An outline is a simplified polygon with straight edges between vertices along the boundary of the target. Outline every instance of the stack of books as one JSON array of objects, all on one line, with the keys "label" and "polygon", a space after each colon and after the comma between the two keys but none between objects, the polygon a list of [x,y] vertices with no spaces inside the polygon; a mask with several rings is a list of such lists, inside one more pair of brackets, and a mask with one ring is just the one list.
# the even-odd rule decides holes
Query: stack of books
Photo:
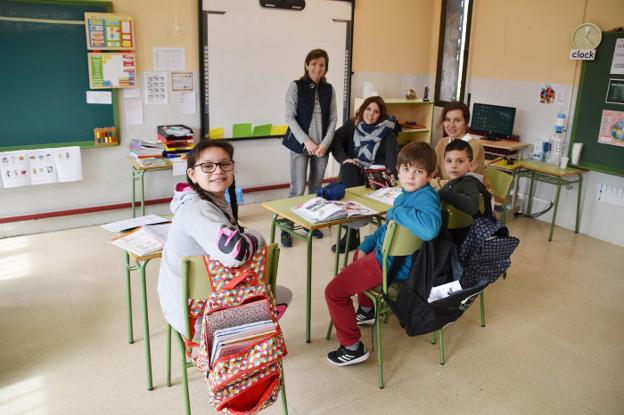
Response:
[{"label": "stack of books", "polygon": [[140,165],[144,167],[164,166],[168,164],[167,160],[163,159],[162,154],[164,150],[164,145],[156,141],[152,141],[139,139],[131,139],[129,155],[135,158]]},{"label": "stack of books", "polygon": [[158,126],[157,133],[158,131],[158,141],[164,146],[164,150],[162,153],[163,157],[170,158],[174,158],[187,153],[192,149],[194,145],[192,129],[183,125],[166,125],[162,126]]},{"label": "stack of books", "polygon": [[278,329],[277,323],[273,321],[270,305],[268,299],[262,299],[234,307],[222,309],[205,316],[207,336],[210,340],[210,363],[212,367],[219,358],[239,353],[247,349],[260,340],[277,333]]}]

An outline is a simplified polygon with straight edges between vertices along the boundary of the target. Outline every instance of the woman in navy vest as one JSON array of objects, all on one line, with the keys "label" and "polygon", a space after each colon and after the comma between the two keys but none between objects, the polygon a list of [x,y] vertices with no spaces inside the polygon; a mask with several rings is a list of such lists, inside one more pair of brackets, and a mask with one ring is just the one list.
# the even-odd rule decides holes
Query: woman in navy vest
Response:
[{"label": "woman in navy vest", "polygon": [[[328,158],[328,150],[332,143],[337,120],[337,114],[335,92],[333,86],[327,82],[325,76],[327,72],[329,59],[326,51],[319,49],[314,49],[308,53],[305,59],[304,74],[300,79],[292,82],[289,87],[285,97],[286,109],[286,121],[289,128],[283,139],[283,144],[290,149],[290,168],[291,174],[290,197],[304,195],[307,175],[308,193],[316,193],[319,188],[326,169]],[[281,232],[281,244],[286,247],[292,246],[291,235],[286,232]],[[322,237],[322,233],[317,230],[312,235],[318,238]],[[308,175],[308,163],[310,166]]]}]

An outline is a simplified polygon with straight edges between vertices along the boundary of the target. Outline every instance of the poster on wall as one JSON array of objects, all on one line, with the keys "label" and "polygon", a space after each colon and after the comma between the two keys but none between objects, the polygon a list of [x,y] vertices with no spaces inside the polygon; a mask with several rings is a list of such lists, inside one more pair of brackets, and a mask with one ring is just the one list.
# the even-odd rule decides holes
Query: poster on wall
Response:
[{"label": "poster on wall", "polygon": [[80,148],[76,146],[66,147],[6,152],[0,152],[0,170],[2,186],[8,188],[51,183],[77,181],[83,179]]},{"label": "poster on wall", "polygon": [[624,147],[624,112],[620,111],[603,110],[601,119],[600,130],[598,141],[599,143]]},{"label": "poster on wall", "polygon": [[562,105],[566,102],[567,89],[566,85],[547,83],[540,83],[538,90],[538,97],[539,103],[544,104],[548,104]]},{"label": "poster on wall", "polygon": [[607,91],[607,94],[605,102],[611,104],[624,104],[624,79],[610,79]]},{"label": "poster on wall", "polygon": [[611,67],[610,72],[612,74],[624,74],[624,38],[618,38],[616,42],[613,54]]},{"label": "poster on wall", "polygon": [[85,13],[85,24],[87,40],[87,49],[92,50],[135,50],[134,33],[134,26],[132,17],[113,14],[111,13]]},{"label": "poster on wall", "polygon": [[133,53],[88,53],[89,80],[91,89],[118,88],[131,88],[135,86],[136,82],[136,55]]}]

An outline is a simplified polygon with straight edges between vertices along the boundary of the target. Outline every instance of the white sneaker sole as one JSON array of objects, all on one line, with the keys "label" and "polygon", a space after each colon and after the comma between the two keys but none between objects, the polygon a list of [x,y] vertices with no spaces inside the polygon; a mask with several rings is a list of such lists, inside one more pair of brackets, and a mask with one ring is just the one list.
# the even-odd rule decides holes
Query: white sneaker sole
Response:
[{"label": "white sneaker sole", "polygon": [[327,361],[333,365],[341,367],[350,365],[360,363],[368,359],[369,355],[369,351],[367,350],[365,354],[357,358],[341,363],[336,362],[327,357]]},{"label": "white sneaker sole", "polygon": [[365,320],[356,322],[357,325],[360,326],[373,326],[375,322],[375,321],[374,317],[373,319]]}]

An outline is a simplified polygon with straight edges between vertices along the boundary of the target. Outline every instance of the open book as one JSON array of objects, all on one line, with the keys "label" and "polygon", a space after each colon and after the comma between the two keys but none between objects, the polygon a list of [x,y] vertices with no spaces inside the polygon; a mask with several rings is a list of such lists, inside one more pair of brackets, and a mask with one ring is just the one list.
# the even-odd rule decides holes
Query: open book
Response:
[{"label": "open book", "polygon": [[111,243],[138,256],[143,256],[151,254],[163,249],[171,223],[154,225],[145,225],[137,228],[127,233],[118,236],[111,240]]},{"label": "open book", "polygon": [[367,195],[367,197],[372,199],[389,205],[393,205],[396,198],[401,194],[402,190],[400,187],[383,187]]},{"label": "open book", "polygon": [[297,214],[312,223],[326,222],[354,216],[369,216],[378,214],[379,212],[369,208],[356,201],[329,201],[320,197],[316,197],[311,199],[299,206],[291,209]]}]

